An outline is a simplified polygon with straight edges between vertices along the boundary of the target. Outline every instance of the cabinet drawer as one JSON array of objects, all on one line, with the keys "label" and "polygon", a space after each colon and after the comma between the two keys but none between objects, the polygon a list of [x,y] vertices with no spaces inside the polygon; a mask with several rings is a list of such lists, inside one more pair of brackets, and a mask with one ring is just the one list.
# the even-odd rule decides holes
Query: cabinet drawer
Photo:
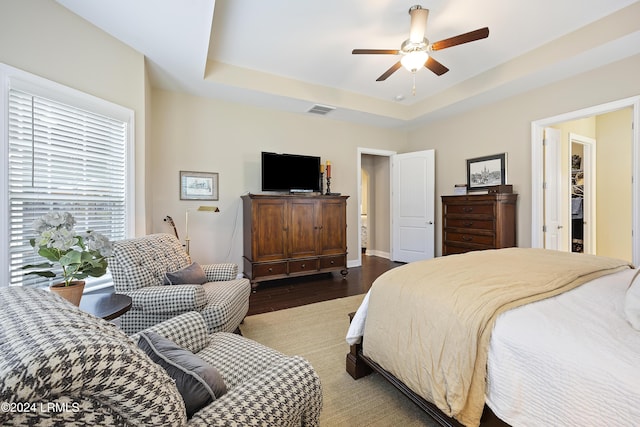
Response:
[{"label": "cabinet drawer", "polygon": [[479,235],[467,233],[449,232],[445,232],[445,240],[452,242],[459,242],[477,244],[494,246],[495,242],[495,237],[492,235]]},{"label": "cabinet drawer", "polygon": [[492,248],[480,247],[457,246],[450,244],[446,244],[444,250],[443,255],[449,255],[465,253],[472,251],[488,249]]},{"label": "cabinet drawer", "polygon": [[291,274],[309,271],[318,271],[318,259],[305,259],[303,260],[289,261],[289,274]]},{"label": "cabinet drawer", "polygon": [[281,275],[285,275],[287,272],[287,262],[273,262],[275,263],[253,264],[253,277],[255,278],[268,276]]},{"label": "cabinet drawer", "polygon": [[494,230],[495,224],[493,220],[480,220],[471,218],[461,219],[454,219],[445,217],[444,227],[449,228],[463,228],[467,229],[490,230]]},{"label": "cabinet drawer", "polygon": [[450,204],[446,206],[446,214],[477,214],[494,215],[494,203],[488,204],[484,204]]},{"label": "cabinet drawer", "polygon": [[341,255],[339,256],[325,257],[320,259],[320,269],[342,268],[346,268],[346,255]]}]

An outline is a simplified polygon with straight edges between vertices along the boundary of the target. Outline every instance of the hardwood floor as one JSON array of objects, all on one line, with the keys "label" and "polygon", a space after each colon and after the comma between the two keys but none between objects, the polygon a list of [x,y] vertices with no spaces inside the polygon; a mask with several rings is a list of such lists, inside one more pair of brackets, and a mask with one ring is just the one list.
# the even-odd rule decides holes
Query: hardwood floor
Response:
[{"label": "hardwood floor", "polygon": [[256,314],[273,311],[349,296],[366,293],[375,279],[384,272],[395,267],[402,265],[402,263],[393,262],[385,258],[362,255],[362,267],[350,268],[347,276],[343,279],[339,273],[327,273],[316,275],[262,282],[255,291],[251,294],[248,315]]}]

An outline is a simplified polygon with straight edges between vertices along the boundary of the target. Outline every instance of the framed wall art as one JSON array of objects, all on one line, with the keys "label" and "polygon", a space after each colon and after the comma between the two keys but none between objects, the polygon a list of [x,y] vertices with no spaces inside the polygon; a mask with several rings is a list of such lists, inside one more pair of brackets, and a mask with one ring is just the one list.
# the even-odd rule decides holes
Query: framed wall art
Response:
[{"label": "framed wall art", "polygon": [[506,184],[506,164],[507,156],[505,152],[501,154],[493,155],[482,157],[467,159],[467,187],[469,191],[480,190],[485,190],[492,186]]},{"label": "framed wall art", "polygon": [[218,173],[184,171],[180,171],[180,200],[206,200],[217,201],[219,198],[219,192]]}]

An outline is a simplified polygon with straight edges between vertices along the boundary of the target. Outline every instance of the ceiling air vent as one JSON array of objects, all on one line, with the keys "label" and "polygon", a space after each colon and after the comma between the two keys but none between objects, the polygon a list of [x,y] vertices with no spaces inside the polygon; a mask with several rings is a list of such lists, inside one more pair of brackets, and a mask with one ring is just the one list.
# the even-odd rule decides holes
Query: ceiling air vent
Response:
[{"label": "ceiling air vent", "polygon": [[325,115],[334,110],[335,110],[336,107],[328,106],[327,105],[315,104],[308,111],[308,113],[311,113],[321,115]]}]

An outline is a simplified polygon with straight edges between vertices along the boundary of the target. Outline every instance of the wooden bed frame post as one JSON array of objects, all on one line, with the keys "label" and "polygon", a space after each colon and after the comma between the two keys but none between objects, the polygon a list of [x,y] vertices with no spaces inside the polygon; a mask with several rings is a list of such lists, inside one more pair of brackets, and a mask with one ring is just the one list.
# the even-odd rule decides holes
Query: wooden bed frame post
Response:
[{"label": "wooden bed frame post", "polygon": [[[383,377],[428,415],[439,425],[443,427],[465,427],[453,418],[447,416],[432,403],[427,401],[423,398],[414,392],[398,379],[388,372],[375,362],[362,354],[362,344],[355,344],[350,346],[350,350],[346,357],[346,371],[356,380],[375,372]],[[481,420],[480,427],[511,427],[501,420],[485,405]],[[348,313],[351,322],[356,312]]]},{"label": "wooden bed frame post", "polygon": [[[373,372],[372,368],[361,359],[359,355],[362,350],[362,343],[350,345],[350,350],[346,357],[346,371],[356,380],[363,377],[368,375]],[[348,313],[350,324],[353,319],[355,312]]]}]

